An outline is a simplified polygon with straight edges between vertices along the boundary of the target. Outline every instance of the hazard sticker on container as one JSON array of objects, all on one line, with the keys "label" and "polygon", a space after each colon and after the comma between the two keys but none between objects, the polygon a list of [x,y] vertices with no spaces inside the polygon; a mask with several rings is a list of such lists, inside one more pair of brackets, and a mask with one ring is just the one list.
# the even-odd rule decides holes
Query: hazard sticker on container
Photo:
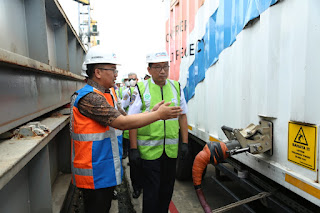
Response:
[{"label": "hazard sticker on container", "polygon": [[311,170],[315,170],[316,166],[316,157],[317,135],[317,126],[298,123],[293,122],[289,122],[288,133],[288,160],[303,167],[307,168]]}]

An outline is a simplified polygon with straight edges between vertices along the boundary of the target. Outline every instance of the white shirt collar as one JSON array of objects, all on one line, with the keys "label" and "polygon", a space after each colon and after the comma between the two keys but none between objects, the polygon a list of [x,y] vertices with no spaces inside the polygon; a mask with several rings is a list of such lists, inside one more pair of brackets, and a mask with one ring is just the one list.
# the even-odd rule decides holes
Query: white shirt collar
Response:
[{"label": "white shirt collar", "polygon": [[[152,77],[151,76],[151,81],[154,85],[155,83]],[[167,84],[167,80],[166,78],[165,85]]]}]

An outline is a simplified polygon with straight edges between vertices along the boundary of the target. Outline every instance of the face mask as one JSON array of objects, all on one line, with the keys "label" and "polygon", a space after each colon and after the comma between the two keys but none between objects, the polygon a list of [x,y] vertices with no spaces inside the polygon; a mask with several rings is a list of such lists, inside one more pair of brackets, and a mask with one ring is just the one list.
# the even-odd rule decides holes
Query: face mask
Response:
[{"label": "face mask", "polygon": [[126,81],[125,84],[125,86],[128,86],[126,87],[130,86],[130,82],[128,81]]},{"label": "face mask", "polygon": [[130,80],[130,86],[133,87],[136,85],[136,81],[134,80]]}]

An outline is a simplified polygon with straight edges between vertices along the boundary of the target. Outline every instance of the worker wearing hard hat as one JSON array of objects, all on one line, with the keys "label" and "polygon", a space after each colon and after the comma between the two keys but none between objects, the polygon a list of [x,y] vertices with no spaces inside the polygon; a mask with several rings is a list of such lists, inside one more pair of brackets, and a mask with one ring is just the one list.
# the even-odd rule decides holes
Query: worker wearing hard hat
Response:
[{"label": "worker wearing hard hat", "polygon": [[184,96],[183,90],[181,90],[180,85],[177,81],[167,79],[169,71],[169,58],[166,52],[147,54],[148,71],[152,77],[144,82],[139,82],[135,90],[138,94],[135,98],[134,102],[130,104],[128,115],[142,113],[152,110],[156,103],[160,101],[170,102],[172,106],[180,106],[183,110],[182,114],[176,119],[172,119],[164,121],[157,121],[144,127],[130,131],[130,140],[131,146],[130,153],[130,157],[135,164],[142,164],[143,176],[143,212],[168,212],[169,205],[172,197],[174,187],[176,166],[176,161],[178,153],[179,139],[179,127],[181,134],[181,159],[187,155],[188,147],[187,108],[186,102]]},{"label": "worker wearing hard hat", "polygon": [[124,74],[122,79],[123,83],[123,87],[121,93],[122,98],[124,97],[122,96],[124,92],[125,89],[131,86],[130,85],[129,79],[127,74]]},{"label": "worker wearing hard hat", "polygon": [[122,179],[123,171],[121,163],[122,151],[122,130],[126,129],[137,128],[144,126],[160,119],[168,119],[176,117],[180,114],[181,109],[177,107],[169,107],[168,104],[157,104],[157,110],[150,113],[131,116],[127,116],[121,115],[116,106],[117,98],[113,89],[114,84],[118,74],[117,67],[118,62],[115,54],[106,52],[106,48],[99,46],[95,46],[90,49],[85,58],[84,69],[89,78],[86,85],[72,96],[71,111],[71,159],[72,183],[80,189],[83,193],[85,212],[108,212],[111,206],[111,202],[114,188],[121,183]]},{"label": "worker wearing hard hat", "polygon": [[120,79],[119,81],[118,78],[115,83],[115,86],[118,88],[122,87],[122,83]]},{"label": "worker wearing hard hat", "polygon": [[124,74],[121,81],[122,81],[122,85],[119,90],[119,95],[121,99],[123,98],[122,94],[123,96],[123,92],[129,85],[128,78],[126,74]]},{"label": "worker wearing hard hat", "polygon": [[118,100],[119,98],[121,102],[122,97],[122,93],[121,95],[122,92],[122,88],[121,90],[122,87],[122,83],[121,80],[119,80],[117,79],[115,83],[115,90]]}]

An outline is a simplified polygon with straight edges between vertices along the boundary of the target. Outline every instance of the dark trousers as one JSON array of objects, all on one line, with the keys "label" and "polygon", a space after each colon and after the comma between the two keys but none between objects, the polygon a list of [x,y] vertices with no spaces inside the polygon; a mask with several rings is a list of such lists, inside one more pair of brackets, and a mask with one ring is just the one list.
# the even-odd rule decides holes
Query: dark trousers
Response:
[{"label": "dark trousers", "polygon": [[123,156],[128,156],[129,154],[130,144],[130,140],[129,139],[123,138]]},{"label": "dark trousers", "polygon": [[142,160],[143,176],[143,213],[168,213],[169,206],[172,196],[174,188],[176,168],[176,159],[169,158],[164,153],[159,159],[153,160]]},{"label": "dark trousers", "polygon": [[115,186],[111,187],[98,189],[79,189],[81,190],[83,194],[83,198],[85,213],[108,213],[111,207],[111,203],[114,189],[115,189]]},{"label": "dark trousers", "polygon": [[[130,156],[129,155],[130,172],[130,177],[133,189],[134,190],[138,190],[142,189],[142,170],[141,166],[136,165],[132,163],[131,162]],[[127,139],[123,139],[124,141],[126,140],[130,141]]]}]

